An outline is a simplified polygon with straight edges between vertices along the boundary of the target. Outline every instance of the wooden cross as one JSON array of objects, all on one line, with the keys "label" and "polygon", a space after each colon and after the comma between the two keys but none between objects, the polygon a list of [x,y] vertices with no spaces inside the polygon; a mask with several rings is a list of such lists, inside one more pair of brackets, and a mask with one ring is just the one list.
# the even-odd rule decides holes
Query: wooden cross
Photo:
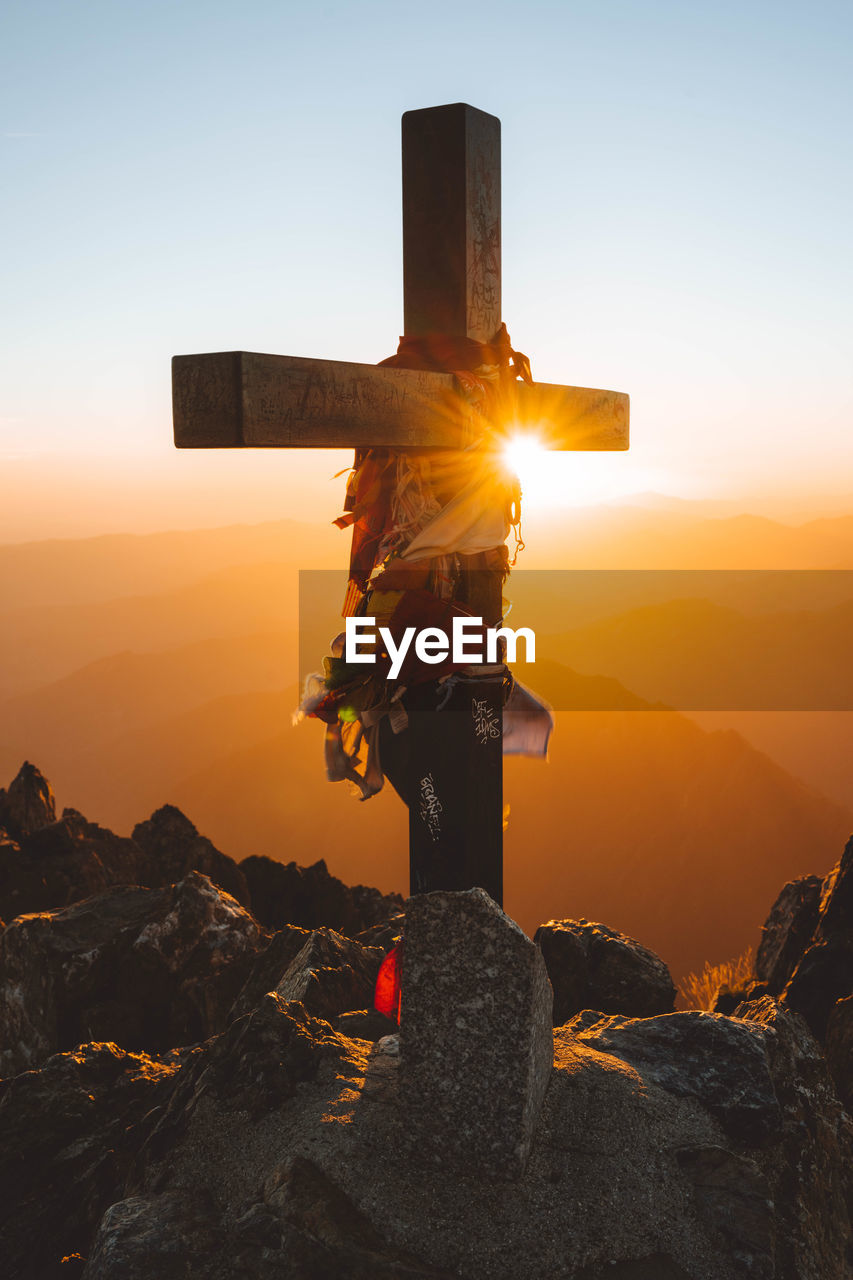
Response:
[{"label": "wooden cross", "polygon": [[[451,374],[240,351],[173,357],[174,442],[180,448],[309,447],[465,448],[484,429]],[[500,120],[462,103],[404,113],[402,120],[403,191],[404,333],[408,338],[440,333],[489,343],[501,326]],[[483,887],[500,903],[502,894],[502,782],[500,733],[493,730],[500,707],[500,688],[493,683],[465,695],[456,715],[415,708],[407,734],[406,787],[397,786],[409,804],[413,889]],[[618,392],[537,383],[531,386],[516,383],[512,428],[532,428],[547,447],[564,450],[623,450],[628,448],[629,397]]]}]

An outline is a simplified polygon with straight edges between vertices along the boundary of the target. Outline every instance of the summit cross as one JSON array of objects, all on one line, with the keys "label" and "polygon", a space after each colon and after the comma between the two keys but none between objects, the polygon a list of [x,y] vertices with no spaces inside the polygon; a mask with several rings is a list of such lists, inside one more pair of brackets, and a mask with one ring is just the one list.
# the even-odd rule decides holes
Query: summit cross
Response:
[{"label": "summit cross", "polygon": [[[485,429],[452,373],[238,351],[177,356],[172,361],[174,440],[179,448],[317,448],[464,449]],[[406,112],[402,119],[404,337],[441,335],[491,343],[501,326],[500,120],[461,103]],[[413,890],[483,886],[499,903],[502,898],[502,780],[500,731],[489,736],[488,765],[482,751],[482,735],[469,732],[482,692],[464,717],[422,714],[410,727],[414,787],[431,759],[442,760],[458,796],[446,799],[444,824],[438,837],[429,813],[409,798]],[[625,393],[540,383],[514,383],[513,429],[532,428],[545,448],[564,450],[627,450],[630,400]],[[414,868],[433,858],[450,868],[457,883],[441,883],[441,877],[418,881]],[[468,724],[467,736],[436,725]]]}]

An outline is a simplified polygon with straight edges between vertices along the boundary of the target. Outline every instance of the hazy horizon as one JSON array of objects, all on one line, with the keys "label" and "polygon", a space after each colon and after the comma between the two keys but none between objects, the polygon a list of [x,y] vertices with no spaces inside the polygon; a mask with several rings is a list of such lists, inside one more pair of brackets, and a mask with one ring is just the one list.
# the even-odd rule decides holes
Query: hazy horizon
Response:
[{"label": "hazy horizon", "polygon": [[[257,852],[307,865],[322,856],[341,879],[406,890],[406,811],[391,793],[360,806],[344,787],[325,782],[320,724],[290,727],[297,698],[296,572],[302,567],[342,567],[350,539],[327,523],[283,520],[205,529],[6,544],[0,550],[0,782],[7,783],[25,757],[44,769],[61,802],[125,833],[164,803],[175,803],[225,852],[238,857]],[[673,664],[706,661],[730,632],[731,610],[707,610],[673,638],[670,661],[654,640],[657,626],[667,635],[672,611],[663,599],[648,626],[623,608],[614,618],[587,616],[544,649],[546,663],[523,677],[561,706],[549,762],[509,759],[505,769],[510,818],[506,839],[506,908],[528,930],[550,915],[597,918],[657,949],[679,974],[756,944],[759,926],[786,878],[829,871],[853,822],[853,778],[845,765],[853,749],[853,713],[724,711],[696,714],[625,708],[668,700]],[[532,521],[522,564],[552,569],[675,568],[853,569],[853,515],[792,526],[738,516],[719,518],[690,502],[564,510],[555,521]],[[764,603],[739,586],[744,656],[765,651],[770,627],[774,658],[767,675],[801,659],[801,640],[823,636],[828,659],[816,674],[826,679],[848,651],[835,583],[826,592],[817,573],[810,604],[774,635],[772,616],[778,606],[773,581]],[[316,664],[339,625],[337,598],[316,622]],[[519,576],[508,585],[507,597],[523,603]],[[561,687],[573,701],[556,701]]]},{"label": "hazy horizon", "polygon": [[[176,450],[130,459],[107,454],[91,458],[78,454],[11,458],[3,461],[4,499],[0,512],[0,544],[130,533],[137,534],[254,524],[290,518],[314,526],[320,534],[340,512],[345,482],[337,473],[351,464],[351,451],[264,452],[239,450],[191,453]],[[708,492],[691,495],[640,487],[596,495],[593,475],[588,498],[580,490],[562,502],[552,483],[545,495],[537,491],[537,476],[529,479],[521,469],[524,488],[523,514],[531,556],[536,554],[535,540],[563,519],[614,507],[638,506],[691,510],[713,518],[749,514],[789,524],[853,514],[853,491],[845,492],[842,476],[824,490],[766,488],[732,494]],[[607,466],[618,468],[621,458],[613,455],[595,455],[595,465],[605,486]],[[346,539],[339,537],[342,564],[347,554]],[[296,482],[294,458],[300,458],[302,475]],[[553,455],[549,455],[549,469],[554,470]],[[570,468],[578,454],[567,458]]]}]

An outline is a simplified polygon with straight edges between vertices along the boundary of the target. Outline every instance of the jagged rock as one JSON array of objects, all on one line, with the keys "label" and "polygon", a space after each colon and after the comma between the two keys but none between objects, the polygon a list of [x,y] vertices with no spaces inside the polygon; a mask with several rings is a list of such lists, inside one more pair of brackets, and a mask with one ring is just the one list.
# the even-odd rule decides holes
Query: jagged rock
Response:
[{"label": "jagged rock", "polygon": [[676,991],[666,966],[655,953],[634,940],[603,925],[583,920],[552,920],[537,929],[533,940],[541,949],[554,993],[554,1025],[558,1026],[581,1010],[594,1009],[604,1013],[643,1017],[670,1012],[674,1007]]},{"label": "jagged rock", "polygon": [[839,861],[823,882],[818,922],[815,933],[817,938],[827,938],[837,935],[850,935],[853,931],[853,836],[851,836]]},{"label": "jagged rock", "polygon": [[778,995],[785,987],[809,943],[817,923],[822,885],[821,877],[807,876],[786,884],[780,893],[762,929],[762,935],[755,961],[756,978],[766,985],[768,994]]},{"label": "jagged rock", "polygon": [[384,955],[380,948],[368,948],[326,927],[312,932],[276,987],[277,992],[285,1002],[300,1001],[309,1013],[329,1021],[345,1011],[361,1008],[372,1002],[379,967]]},{"label": "jagged rock", "polygon": [[276,993],[267,993],[252,1012],[234,1021],[227,1030],[198,1048],[183,1066],[163,1115],[159,1118],[143,1150],[142,1170],[129,1189],[160,1188],[161,1183],[168,1180],[169,1167],[163,1168],[161,1177],[144,1177],[151,1167],[170,1159],[190,1129],[190,1140],[211,1125],[218,1127],[224,1114],[248,1117],[254,1121],[267,1118],[294,1098],[299,1085],[315,1079],[322,1064],[329,1061],[334,1066],[347,1055],[348,1044],[335,1034],[327,1023],[311,1017],[299,1003],[288,1005]]},{"label": "jagged rock", "polygon": [[776,1221],[776,1276],[793,1280],[819,1280],[848,1276],[853,1258],[853,1228],[850,1221],[853,1202],[853,1125],[838,1101],[819,1046],[802,1018],[770,997],[739,1006],[738,1016],[763,1029],[774,1090],[782,1113],[776,1141],[761,1157],[764,1171],[770,1183]]},{"label": "jagged rock", "polygon": [[458,892],[435,892],[413,896],[407,902],[402,978],[400,1098],[419,1152],[452,1168],[478,1168],[482,1177],[502,1179],[520,1176],[528,1160],[540,1108],[553,1063],[552,993],[541,952],[481,888]]},{"label": "jagged rock", "polygon": [[829,1019],[825,1047],[826,1062],[835,1084],[839,1097],[849,1111],[853,1111],[853,996],[849,996],[836,1002]]},{"label": "jagged rock", "polygon": [[405,920],[405,912],[398,912],[389,918],[354,935],[354,940],[359,942],[366,946],[377,946],[387,953],[400,939],[403,933]]},{"label": "jagged rock", "polygon": [[365,1009],[343,1013],[334,1020],[335,1030],[343,1035],[375,1042],[383,1037],[396,1034],[398,1030],[397,1022],[374,1009]]},{"label": "jagged rock", "polygon": [[180,811],[169,805],[159,810],[146,822],[138,825],[132,839],[120,837],[68,807],[56,821],[53,795],[48,783],[33,765],[25,765],[7,793],[0,791],[0,828],[6,827],[9,835],[4,839],[0,831],[0,913],[5,917],[66,906],[123,883],[158,888],[177,881],[194,869],[203,873],[246,905],[249,891],[236,863],[213,846]]},{"label": "jagged rock", "polygon": [[805,953],[783,993],[783,1002],[804,1016],[814,1035],[821,1041],[825,1037],[829,1020],[836,1002],[853,993],[853,932],[824,938],[817,937]]},{"label": "jagged rock", "polygon": [[146,883],[147,858],[134,842],[89,822],[77,811],[66,808],[59,820],[32,833],[2,859],[0,874],[0,911],[10,916],[66,906],[103,892],[116,883]]},{"label": "jagged rock", "polygon": [[135,1127],[145,1114],[165,1100],[179,1064],[157,1061],[143,1054],[128,1053],[113,1044],[89,1044],[50,1058],[42,1068],[4,1081],[0,1087],[0,1250],[5,1280],[47,1280],[72,1274],[60,1261],[77,1253],[85,1255],[100,1217],[113,1199],[134,1158],[139,1132]]},{"label": "jagged rock", "polygon": [[264,856],[250,856],[239,864],[248,884],[252,909],[258,920],[267,928],[278,929],[287,923],[310,929],[326,926],[351,937],[399,912],[404,900],[397,894],[382,895],[379,890],[362,886],[349,887],[329,873],[324,859],[306,868],[293,863],[283,864]]},{"label": "jagged rock", "polygon": [[750,1023],[696,1010],[644,1019],[604,1018],[589,1010],[566,1023],[566,1031],[576,1035],[583,1044],[627,1061],[646,1079],[677,1096],[697,1100],[733,1139],[757,1145],[774,1140],[781,1117],[772,1082],[765,1047],[765,1035]]},{"label": "jagged rock", "polygon": [[34,1067],[51,1054],[92,1038],[115,1040],[130,1049],[160,1050],[201,1040],[221,1028],[264,938],[254,920],[235,900],[194,871],[180,883],[160,891],[125,885],[62,910],[18,917],[0,935],[0,1073],[4,1075]]},{"label": "jagged rock", "polygon": [[853,993],[853,837],[851,837],[838,864],[823,882],[814,930],[782,994],[783,1002],[804,1016],[813,1033],[821,1040],[825,1037],[830,1016],[837,1001]]},{"label": "jagged rock", "polygon": [[259,951],[243,987],[236,1000],[230,1015],[232,1019],[250,1013],[266,993],[275,990],[286,974],[292,962],[312,936],[309,931],[293,926],[286,925],[274,934],[267,944]]},{"label": "jagged rock", "polygon": [[803,1015],[816,1038],[823,1040],[836,1003],[853,993],[853,841],[851,837],[838,864],[822,881],[812,875],[787,884],[778,897],[764,926],[756,962],[756,983],[745,994],[748,999],[757,999],[762,994],[781,995],[781,1002]]},{"label": "jagged rock", "polygon": [[403,899],[363,886],[348,887],[331,875],[322,861],[304,869],[291,862],[285,866],[265,857],[246,858],[241,866],[214,846],[177,807],[166,805],[135,827],[131,838],[122,838],[67,807],[57,822],[51,786],[34,766],[26,763],[7,792],[0,790],[0,918],[9,919],[21,914],[65,907],[118,885],[134,884],[154,888],[164,887],[198,870],[245,906],[251,906],[257,918],[265,927],[282,928],[292,924],[309,929],[329,926],[350,936],[375,927],[382,929],[390,915],[399,914]]},{"label": "jagged rock", "polygon": [[24,763],[7,791],[0,789],[0,827],[5,828],[10,835],[19,838],[29,835],[56,820],[55,800],[51,787],[38,768],[28,762]]},{"label": "jagged rock", "polygon": [[132,840],[149,856],[148,878],[144,883],[159,887],[175,882],[194,870],[207,876],[244,906],[250,906],[250,893],[244,874],[234,860],[217,850],[210,840],[200,834],[192,822],[174,805],[165,805],[156,811],[147,821],[137,824],[132,833]]},{"label": "jagged rock", "polygon": [[286,926],[276,933],[258,957],[234,1005],[231,1016],[236,1017],[249,1013],[267,992],[276,991],[284,1001],[300,1001],[313,1016],[330,1020],[345,1012],[372,1004],[376,980],[383,953],[379,947],[366,947],[327,928],[309,931],[293,926]]}]

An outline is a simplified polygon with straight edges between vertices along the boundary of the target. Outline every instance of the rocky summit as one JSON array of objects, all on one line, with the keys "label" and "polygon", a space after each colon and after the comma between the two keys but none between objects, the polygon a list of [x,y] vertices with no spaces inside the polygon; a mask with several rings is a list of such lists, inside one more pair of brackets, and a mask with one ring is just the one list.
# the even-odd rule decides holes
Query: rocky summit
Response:
[{"label": "rocky summit", "polygon": [[[234,863],[169,806],[121,839],[67,809],[58,820],[49,785],[28,765],[0,798],[0,883],[7,920],[0,941],[0,1256],[8,1280],[185,1280],[404,1280],[416,1277],[474,1280],[848,1280],[853,1273],[853,1125],[850,1118],[853,985],[850,974],[852,845],[829,877],[785,886],[765,925],[754,974],[727,1013],[673,1008],[673,986],[663,961],[633,939],[584,920],[551,920],[532,941],[480,890],[401,899],[335,882],[322,864]],[[384,954],[403,933],[401,1026],[371,1009],[373,984]]]}]

